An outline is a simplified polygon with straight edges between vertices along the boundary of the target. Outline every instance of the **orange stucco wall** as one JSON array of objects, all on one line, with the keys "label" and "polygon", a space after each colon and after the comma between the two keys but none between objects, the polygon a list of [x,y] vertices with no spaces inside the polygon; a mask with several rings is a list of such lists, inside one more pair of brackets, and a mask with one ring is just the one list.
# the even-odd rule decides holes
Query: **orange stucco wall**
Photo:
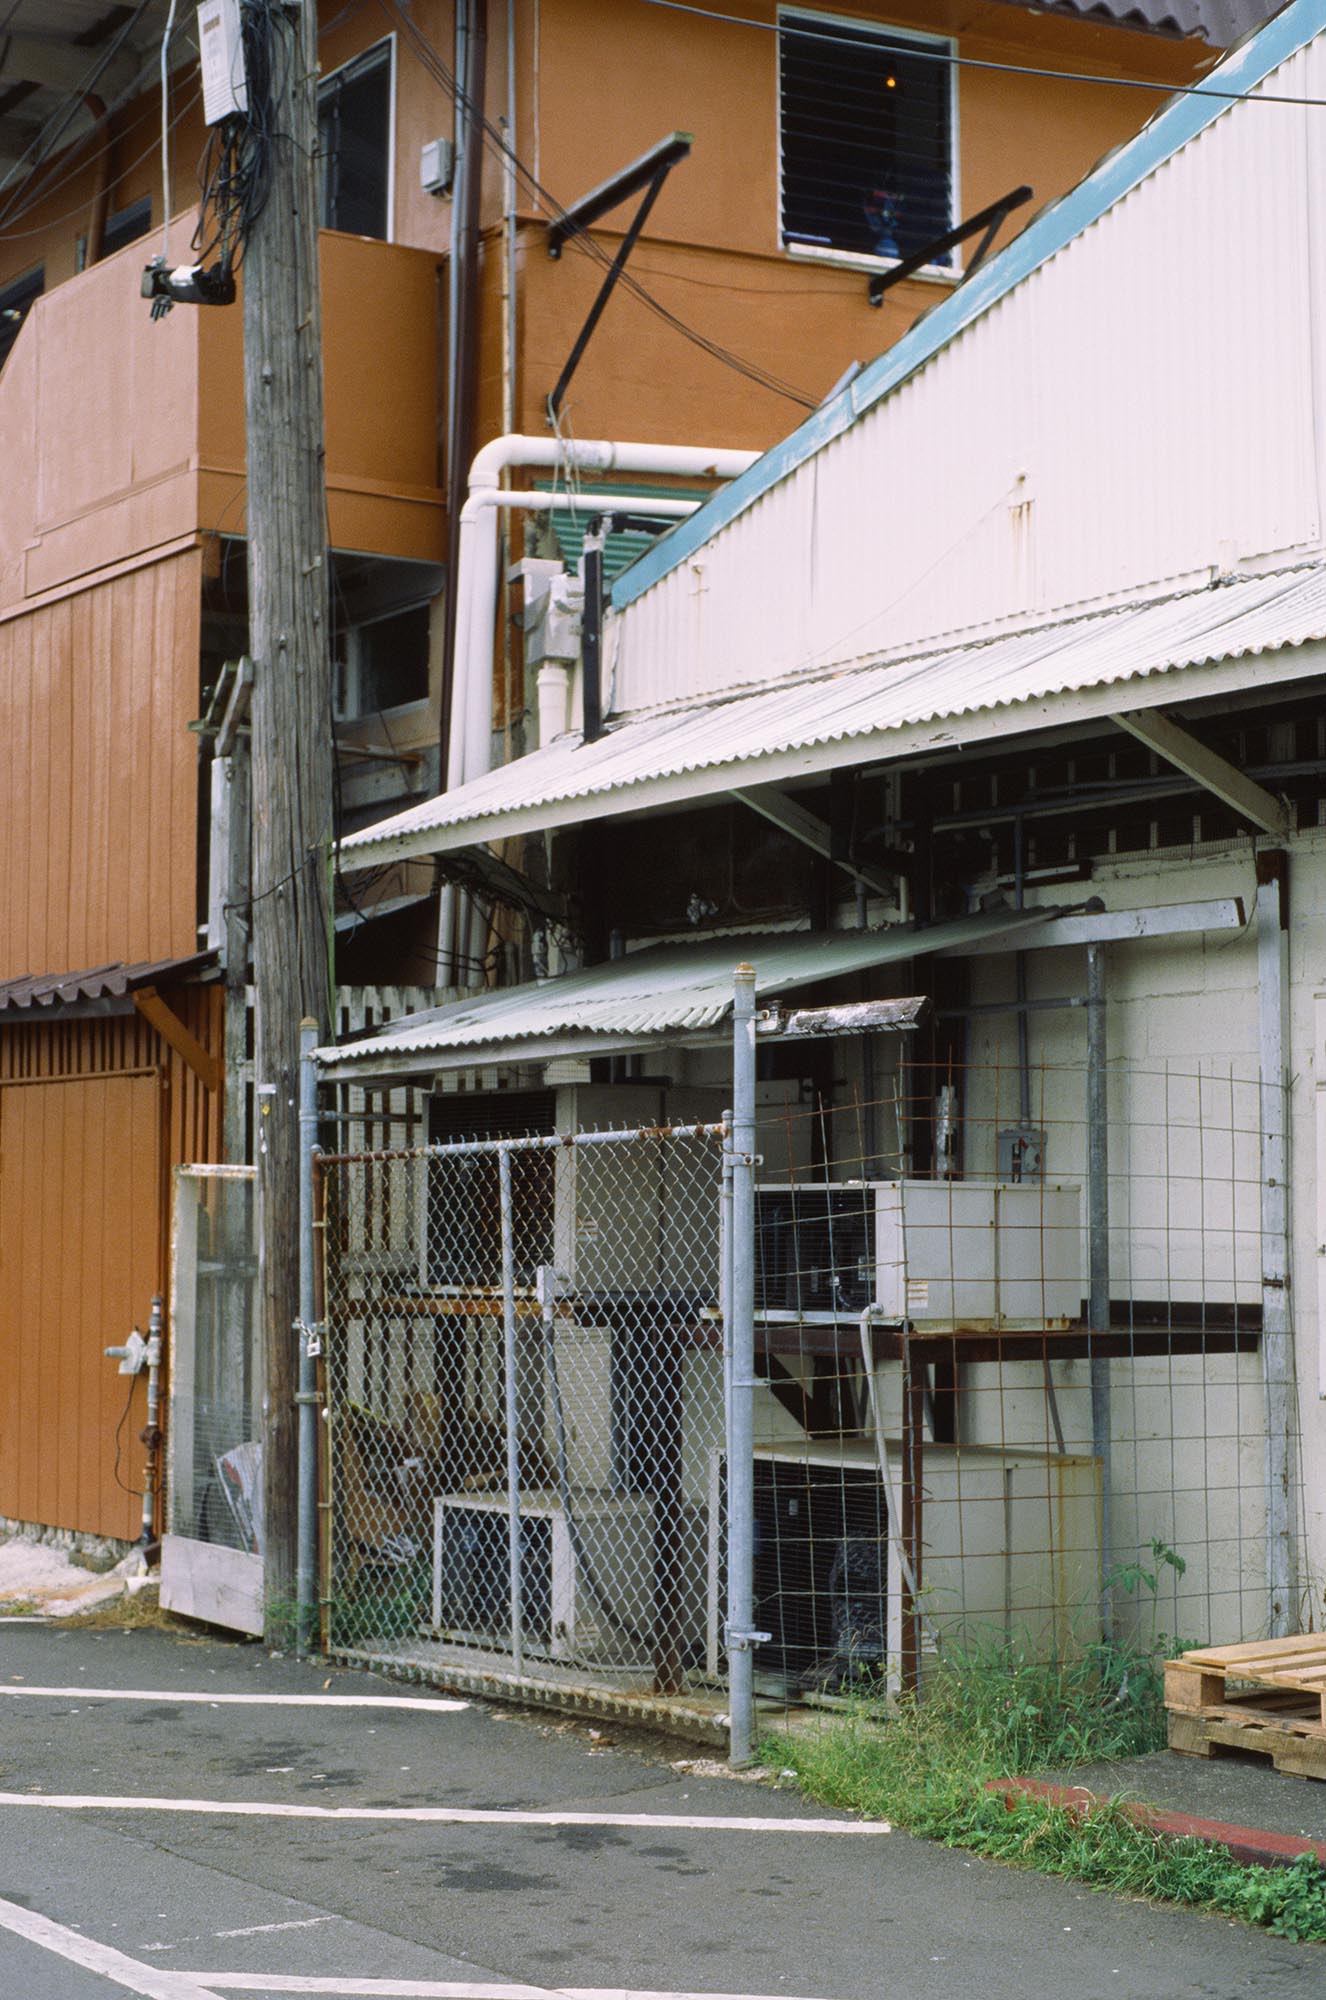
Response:
[{"label": "orange stucco wall", "polygon": [[[517,0],[515,143],[520,156],[556,200],[569,201],[677,127],[695,134],[694,155],[672,173],[631,268],[680,318],[818,398],[850,362],[880,353],[943,292],[939,284],[914,280],[891,293],[880,311],[868,306],[864,276],[787,256],[778,239],[775,1],[727,0],[714,13],[744,15],[751,27],[620,0]],[[574,386],[569,418],[580,434],[632,434],[768,444],[796,420],[797,406],[744,382],[623,294],[611,305]],[[1021,181],[1047,201],[1077,181],[1101,154],[1133,133],[1163,99],[1132,89],[964,68],[958,82],[959,206],[968,215]],[[964,58],[1181,83],[1212,57],[1205,45],[1038,14],[994,0],[835,0],[828,14],[954,36]],[[382,390],[421,370],[433,391],[434,357],[417,338],[425,304],[414,298],[401,309],[421,316],[406,338],[365,284],[356,313],[328,321],[329,463],[344,450],[352,476],[421,487],[417,411],[398,424]],[[574,252],[551,264],[532,225],[525,234],[515,369],[518,421],[541,428],[543,404],[594,290],[593,266]],[[441,257],[449,247],[450,203],[418,189],[419,145],[451,131],[451,101],[397,29],[394,239]],[[92,165],[73,153],[61,164],[53,191],[0,238],[0,283],[44,259],[49,286],[68,278],[92,193]],[[481,435],[501,427],[499,163],[490,153],[485,162],[486,327]],[[154,91],[120,116],[110,198],[115,209],[148,192],[160,208]],[[320,53],[324,74],[394,31],[388,12],[332,6]],[[181,207],[191,201],[203,137],[188,68],[175,81],[174,188]],[[506,8],[491,7],[486,111],[494,122],[507,111]],[[453,29],[452,0],[416,0],[410,15],[450,65]],[[233,373],[239,314],[202,314],[212,354]],[[214,427],[218,465],[236,468],[235,402]],[[124,313],[143,313],[133,285],[148,242],[124,252]],[[368,474],[352,462],[375,432],[383,446]],[[598,233],[613,251],[627,210]],[[518,205],[532,221],[539,199],[523,184]],[[363,536],[366,510],[348,507],[347,526]],[[138,383],[118,384],[143,409]]]}]

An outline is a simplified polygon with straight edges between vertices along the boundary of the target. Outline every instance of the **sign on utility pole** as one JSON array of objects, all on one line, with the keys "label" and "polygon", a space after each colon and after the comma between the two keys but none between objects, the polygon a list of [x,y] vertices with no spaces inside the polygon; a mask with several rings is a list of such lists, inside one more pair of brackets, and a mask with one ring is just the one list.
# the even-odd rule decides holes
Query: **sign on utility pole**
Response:
[{"label": "sign on utility pole", "polygon": [[313,1018],[327,1040],[330,977],[328,860],[334,828],[317,192],[317,53],[315,4],[251,0],[254,26],[245,35],[263,73],[248,75],[249,118],[267,120],[267,192],[245,244],[243,271],[250,653],[252,657],[252,935],[256,1005],[256,1124],[265,1417],[264,1454],[265,1579],[269,1633],[294,1596],[299,1283],[298,1138],[299,1023]]}]

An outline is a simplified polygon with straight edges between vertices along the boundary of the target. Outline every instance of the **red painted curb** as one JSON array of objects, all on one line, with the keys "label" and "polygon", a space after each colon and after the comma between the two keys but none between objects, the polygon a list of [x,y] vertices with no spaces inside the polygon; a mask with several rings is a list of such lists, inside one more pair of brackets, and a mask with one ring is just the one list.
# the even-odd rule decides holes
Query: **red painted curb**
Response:
[{"label": "red painted curb", "polygon": [[[1166,1836],[1193,1838],[1226,1848],[1238,1861],[1265,1866],[1286,1866],[1308,1853],[1326,1865],[1326,1843],[1160,1809],[1127,1800],[1117,1802],[1124,1813],[1152,1831]],[[1028,1778],[1006,1778],[987,1781],[986,1790],[1003,1795],[1010,1807],[1016,1795],[1038,1799],[1084,1817],[1112,1801],[1081,1786],[1065,1786]]]}]

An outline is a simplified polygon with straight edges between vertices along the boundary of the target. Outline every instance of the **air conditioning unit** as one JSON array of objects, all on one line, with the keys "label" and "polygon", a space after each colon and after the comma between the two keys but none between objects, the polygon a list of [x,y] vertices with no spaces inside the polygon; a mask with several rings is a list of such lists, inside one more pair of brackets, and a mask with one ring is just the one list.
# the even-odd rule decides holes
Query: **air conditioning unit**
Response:
[{"label": "air conditioning unit", "polygon": [[756,1311],[765,1320],[826,1323],[855,1318],[871,1308],[883,1319],[926,1327],[1040,1328],[1078,1321],[1083,1303],[1081,1194],[1079,1186],[1045,1181],[1010,1182],[971,1180],[910,1180],[761,1186],[756,1190]]},{"label": "air conditioning unit", "polygon": [[[654,1545],[652,1501],[602,1493],[573,1498],[569,1515],[556,1492],[533,1491],[520,1498],[520,1557],[523,1641],[528,1651],[548,1658],[630,1672],[650,1671],[654,1612]],[[509,1650],[511,1572],[507,1493],[442,1495],[434,1500],[432,1618],[436,1634],[458,1643]]]},{"label": "air conditioning unit", "polygon": [[[1035,1650],[1064,1652],[1089,1622],[1099,1591],[1100,1460],[1088,1455],[1058,1454],[1031,1447],[926,1445],[922,1472],[922,1588],[928,1619],[942,1641],[1004,1637]],[[756,1670],[774,1691],[816,1687],[830,1692],[865,1674],[896,1686],[901,1640],[901,1592],[886,1492],[873,1443],[852,1439],[758,1447],[755,1452],[755,1626],[771,1635],[755,1649]],[[711,1677],[722,1672],[726,1577],[721,1525],[726,1517],[725,1453],[717,1449],[710,1462],[707,1669]],[[895,1492],[900,1478],[901,1446],[890,1443]]]}]

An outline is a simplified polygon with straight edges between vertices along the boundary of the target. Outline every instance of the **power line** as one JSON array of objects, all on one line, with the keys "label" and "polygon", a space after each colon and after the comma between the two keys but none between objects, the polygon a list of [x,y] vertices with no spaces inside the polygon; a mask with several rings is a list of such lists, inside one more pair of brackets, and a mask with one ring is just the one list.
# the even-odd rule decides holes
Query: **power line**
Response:
[{"label": "power line", "polygon": [[[931,50],[907,40],[906,51],[909,59],[927,60],[954,67],[1051,80],[1148,91],[1167,97],[1194,95],[1230,102],[1254,102],[1309,108],[1326,108],[1326,98],[1260,92],[1255,85],[1250,90],[1222,90],[1201,82],[1186,84],[1017,64],[964,56],[945,50]],[[842,37],[831,30],[814,28],[811,17],[790,17],[780,21],[767,21],[717,12],[688,0],[640,0],[640,3],[697,16],[710,21],[776,34],[794,34],[798,39],[820,40],[842,46]],[[861,29],[867,33],[873,24],[863,22]],[[887,40],[886,28],[880,38]]]},{"label": "power line", "polygon": [[[567,229],[569,241],[606,270],[613,261],[588,230],[574,220],[507,143],[499,130],[479,112],[430,40],[396,0],[380,0],[383,7],[400,26],[418,60],[433,77],[464,109],[479,126],[491,151],[510,164],[521,181]],[[651,293],[628,271],[621,274],[620,283],[661,321],[713,358],[757,385],[809,410],[816,408],[818,401],[689,325]]]},{"label": "power line", "polygon": [[103,72],[115,58],[146,10],[150,0],[139,0],[139,4],[91,65],[87,74],[70,94],[69,102],[63,106],[37,131],[22,155],[0,182],[0,194],[13,185],[31,156],[35,154],[30,171],[36,172],[95,87]]}]

